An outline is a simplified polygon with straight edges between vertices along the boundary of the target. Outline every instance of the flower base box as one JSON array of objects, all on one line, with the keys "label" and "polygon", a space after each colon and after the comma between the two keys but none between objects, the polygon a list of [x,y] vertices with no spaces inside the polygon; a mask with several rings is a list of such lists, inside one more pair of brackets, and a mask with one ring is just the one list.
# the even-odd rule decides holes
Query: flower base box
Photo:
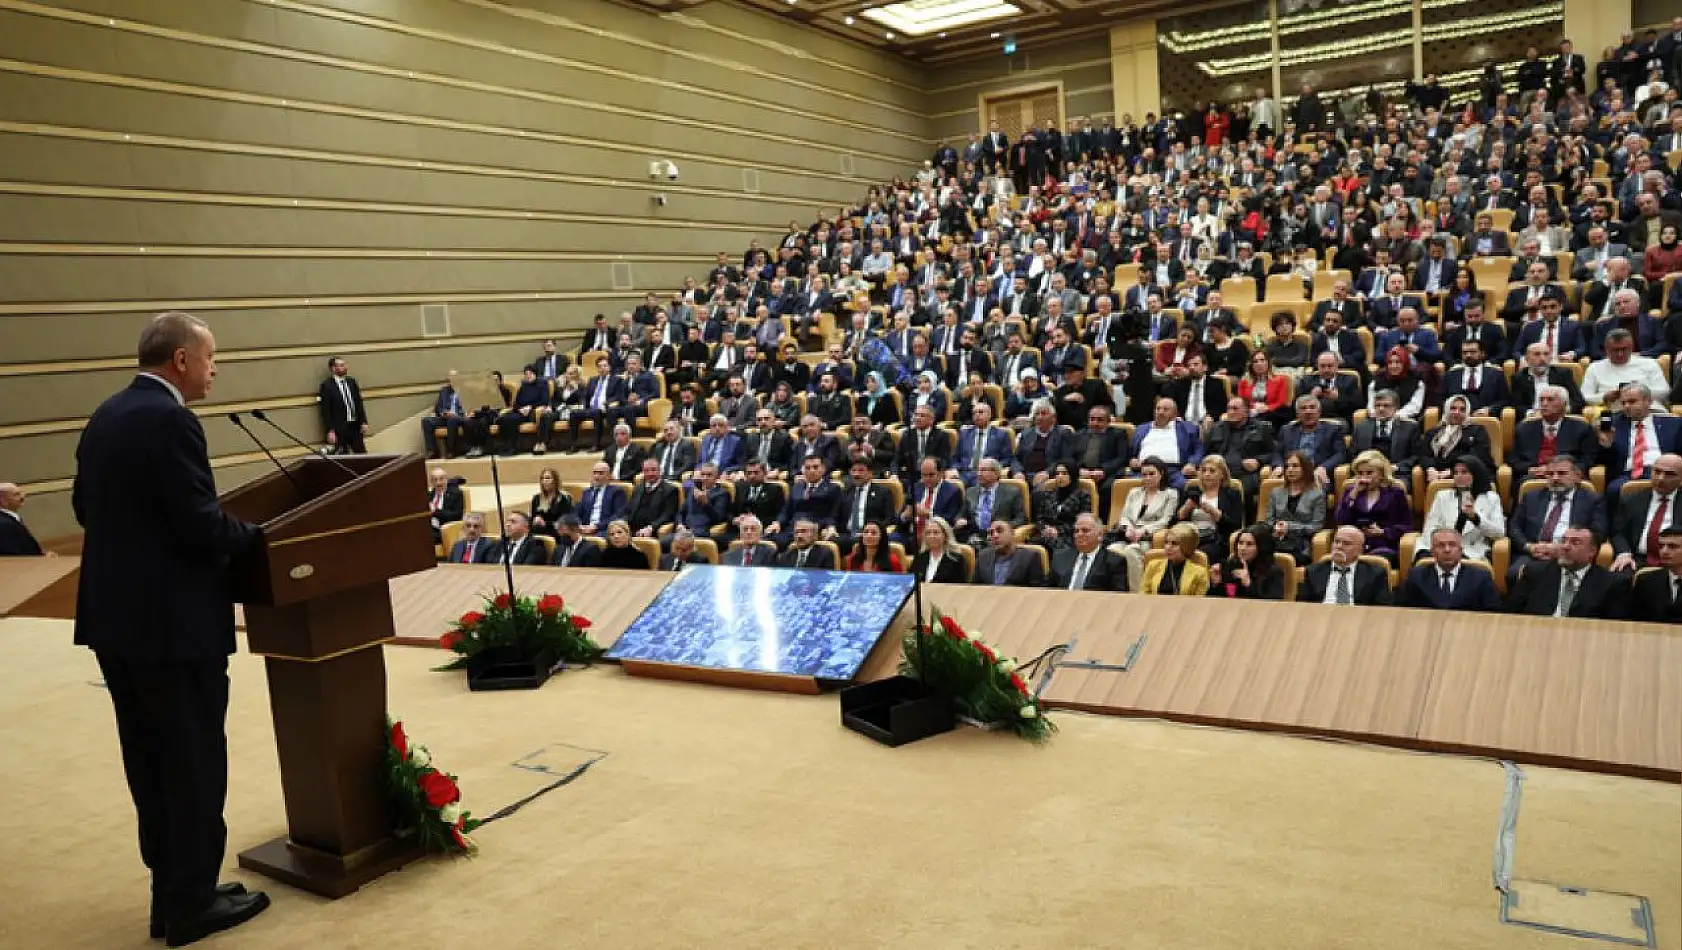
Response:
[{"label": "flower base box", "polygon": [[486,650],[473,657],[467,665],[467,680],[470,691],[481,691],[540,688],[550,677],[556,665],[556,658],[550,654],[523,658],[513,651]]},{"label": "flower base box", "polygon": [[842,725],[884,744],[894,747],[952,730],[955,725],[952,697],[947,693],[931,690],[921,680],[902,675],[848,688],[840,693]]}]

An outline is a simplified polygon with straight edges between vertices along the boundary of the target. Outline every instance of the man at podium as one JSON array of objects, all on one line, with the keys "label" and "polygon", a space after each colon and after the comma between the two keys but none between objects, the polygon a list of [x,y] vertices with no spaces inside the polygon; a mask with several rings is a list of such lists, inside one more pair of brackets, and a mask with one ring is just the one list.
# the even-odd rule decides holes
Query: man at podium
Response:
[{"label": "man at podium", "polygon": [[222,815],[228,781],[225,724],[229,690],[227,658],[236,648],[230,562],[260,543],[260,529],[224,513],[219,503],[200,421],[186,405],[208,396],[215,373],[215,340],[206,325],[186,313],[168,312],[153,319],[142,332],[138,348],[139,373],[127,388],[106,400],[89,419],[78,446],[72,507],[85,532],[74,642],[94,649],[114,707],[126,776],[137,813],[141,857],[152,873],[152,936],[176,948],[247,921],[268,907],[268,897],[235,884],[217,886],[227,837]]}]

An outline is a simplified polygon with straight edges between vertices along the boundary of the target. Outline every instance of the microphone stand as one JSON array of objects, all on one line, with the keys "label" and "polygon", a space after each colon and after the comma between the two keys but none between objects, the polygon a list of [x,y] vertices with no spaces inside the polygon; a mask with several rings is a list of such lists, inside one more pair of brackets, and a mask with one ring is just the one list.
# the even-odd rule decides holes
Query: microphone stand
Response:
[{"label": "microphone stand", "polygon": [[324,459],[342,471],[350,475],[352,479],[359,478],[361,473],[339,461],[334,457],[309,445],[267,417],[262,409],[254,409],[250,411],[253,417],[275,429],[297,446],[303,448],[310,453]]},{"label": "microphone stand", "polygon": [[501,560],[504,567],[508,593],[511,599],[515,596],[515,587],[510,554],[506,532],[506,517],[504,513],[497,458],[495,454],[491,452],[491,471],[493,483],[493,490],[496,501],[499,523],[503,525],[504,535],[502,542]]},{"label": "microphone stand", "polygon": [[307,497],[302,487],[294,475],[244,423],[238,413],[230,413],[227,418],[251,439],[294,488],[299,498],[303,499]]}]

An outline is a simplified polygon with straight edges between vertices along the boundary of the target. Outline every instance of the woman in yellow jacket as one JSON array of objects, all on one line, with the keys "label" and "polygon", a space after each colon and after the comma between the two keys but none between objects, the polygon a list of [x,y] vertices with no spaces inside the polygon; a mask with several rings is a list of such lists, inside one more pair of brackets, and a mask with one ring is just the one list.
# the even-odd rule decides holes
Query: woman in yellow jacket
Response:
[{"label": "woman in yellow jacket", "polygon": [[1190,559],[1197,551],[1199,538],[1197,530],[1190,523],[1182,522],[1168,528],[1163,547],[1163,557],[1149,559],[1145,566],[1140,589],[1140,593],[1204,597],[1209,588],[1209,573],[1207,568]]}]

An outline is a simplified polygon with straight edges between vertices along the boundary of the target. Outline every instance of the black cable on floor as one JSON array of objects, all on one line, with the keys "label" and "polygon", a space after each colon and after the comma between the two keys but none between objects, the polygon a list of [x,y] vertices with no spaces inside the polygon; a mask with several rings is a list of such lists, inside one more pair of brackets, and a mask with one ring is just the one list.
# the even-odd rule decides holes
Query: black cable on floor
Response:
[{"label": "black cable on floor", "polygon": [[524,798],[504,807],[483,820],[482,824],[487,824],[513,814],[529,803],[546,794],[572,782],[581,776],[593,765],[606,756],[599,756],[584,762],[549,785],[542,788]]}]

